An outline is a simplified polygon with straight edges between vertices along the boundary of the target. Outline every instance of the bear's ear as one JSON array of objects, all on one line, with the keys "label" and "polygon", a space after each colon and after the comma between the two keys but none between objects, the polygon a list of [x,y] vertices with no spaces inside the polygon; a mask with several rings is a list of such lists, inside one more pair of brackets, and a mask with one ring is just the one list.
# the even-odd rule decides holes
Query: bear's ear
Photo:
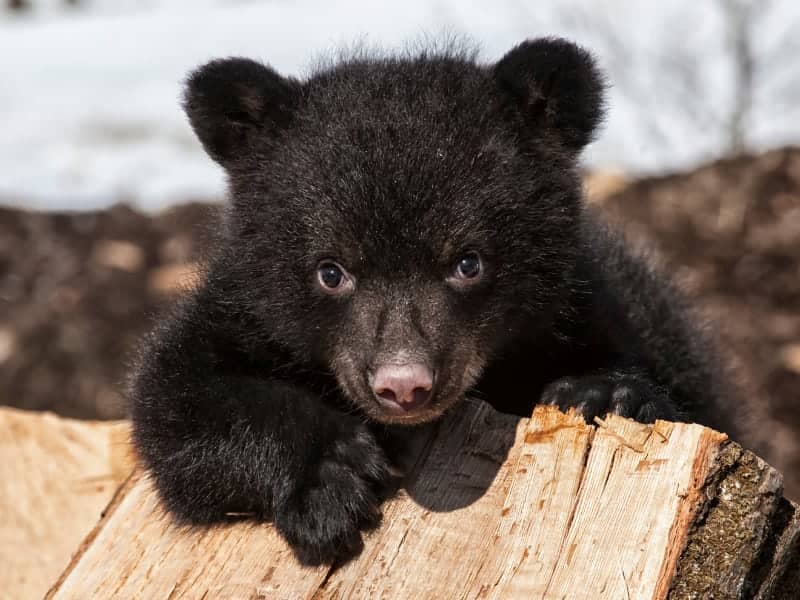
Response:
[{"label": "bear's ear", "polygon": [[604,118],[604,80],[590,53],[567,40],[556,38],[541,38],[523,42],[511,50],[494,66],[493,73],[495,81],[502,93],[512,100],[526,122],[535,128],[545,128],[563,144],[566,149],[576,154],[592,140],[595,130]]},{"label": "bear's ear", "polygon": [[260,133],[273,134],[289,122],[298,103],[300,94],[300,86],[295,80],[282,77],[271,68],[252,60],[241,58],[227,58],[210,62],[193,72],[187,79],[183,103],[184,109],[196,134],[211,157],[224,166],[228,165],[246,152],[249,144],[255,135]]}]

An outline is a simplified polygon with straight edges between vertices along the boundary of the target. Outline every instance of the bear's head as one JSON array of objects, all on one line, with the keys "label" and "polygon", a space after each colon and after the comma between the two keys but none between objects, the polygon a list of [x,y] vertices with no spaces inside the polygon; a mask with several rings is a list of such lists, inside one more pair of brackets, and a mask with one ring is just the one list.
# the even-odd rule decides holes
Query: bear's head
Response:
[{"label": "bear's head", "polygon": [[210,156],[223,166],[228,176],[231,199],[219,260],[234,301],[258,323],[252,337],[282,345],[299,363],[332,372],[342,392],[371,418],[388,423],[417,423],[435,418],[458,401],[474,385],[485,366],[521,333],[548,327],[577,253],[581,203],[577,158],[602,119],[603,80],[588,52],[561,39],[537,39],[519,44],[494,65],[477,65],[471,52],[460,50],[377,57],[354,56],[320,69],[304,81],[281,76],[268,66],[242,58],[213,61],[193,73],[188,80],[184,106],[194,129]]}]

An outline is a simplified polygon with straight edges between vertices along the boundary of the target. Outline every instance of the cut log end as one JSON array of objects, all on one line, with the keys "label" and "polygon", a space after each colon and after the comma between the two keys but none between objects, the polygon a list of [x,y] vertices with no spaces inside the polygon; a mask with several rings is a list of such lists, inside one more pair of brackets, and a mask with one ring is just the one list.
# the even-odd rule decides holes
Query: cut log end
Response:
[{"label": "cut log end", "polygon": [[781,476],[762,461],[716,432],[697,425],[660,422],[649,426],[612,416],[589,427],[580,417],[539,406],[529,420],[496,413],[486,404],[470,401],[438,426],[428,443],[419,444],[420,453],[402,491],[384,506],[384,525],[366,537],[363,552],[354,560],[338,569],[301,567],[270,524],[247,522],[204,529],[178,528],[170,523],[145,476],[132,477],[47,597],[52,598],[123,597],[391,598],[708,598],[785,598],[800,586],[797,557],[800,552],[800,517],[796,506],[782,498]]}]

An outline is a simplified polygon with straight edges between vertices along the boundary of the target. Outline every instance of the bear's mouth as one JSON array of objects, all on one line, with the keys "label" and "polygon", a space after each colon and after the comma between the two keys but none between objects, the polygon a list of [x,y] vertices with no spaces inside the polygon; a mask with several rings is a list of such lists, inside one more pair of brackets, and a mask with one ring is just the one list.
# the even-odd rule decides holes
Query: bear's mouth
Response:
[{"label": "bear's mouth", "polygon": [[383,397],[376,390],[375,382],[367,365],[344,352],[338,353],[333,362],[333,372],[341,390],[350,403],[372,421],[388,425],[420,425],[438,420],[461,400],[479,377],[485,365],[485,356],[481,352],[469,351],[464,353],[464,361],[456,361],[456,368],[448,361],[438,361],[438,368],[431,369],[433,376],[433,384],[425,401],[403,407],[397,403],[396,399]]},{"label": "bear's mouth", "polygon": [[452,379],[446,373],[442,373],[431,392],[429,397],[423,405],[405,411],[395,403],[387,401],[372,393],[369,386],[364,387],[365,392],[359,396],[359,404],[370,419],[388,425],[420,425],[432,422],[441,418],[466,395],[467,389],[463,384],[467,383],[472,384],[471,380],[465,381],[461,378]]},{"label": "bear's mouth", "polygon": [[343,390],[353,403],[364,413],[366,417],[376,422],[388,425],[419,425],[432,422],[438,419],[452,406],[457,403],[462,394],[444,394],[443,391],[435,388],[431,391],[430,396],[424,404],[410,409],[404,409],[395,402],[380,397],[372,392],[365,375],[356,382],[341,382],[340,384]]},{"label": "bear's mouth", "polygon": [[[433,397],[427,406],[414,409],[408,411],[379,398],[375,398],[372,403],[375,407],[375,412],[369,416],[377,421],[387,424],[401,424],[414,425],[427,423],[436,420],[442,416],[445,411]],[[448,405],[453,404],[458,400],[456,399]]]}]

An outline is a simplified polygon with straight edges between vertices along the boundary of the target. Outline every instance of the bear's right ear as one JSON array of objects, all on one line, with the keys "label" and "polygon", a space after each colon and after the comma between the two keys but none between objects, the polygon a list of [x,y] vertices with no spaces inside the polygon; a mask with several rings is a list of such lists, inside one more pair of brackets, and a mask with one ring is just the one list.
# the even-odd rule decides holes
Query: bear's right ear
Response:
[{"label": "bear's right ear", "polygon": [[300,97],[300,86],[297,81],[281,76],[271,68],[253,60],[241,58],[229,58],[212,61],[193,72],[187,79],[183,103],[184,109],[196,134],[210,156],[222,165],[227,166],[245,153],[253,138],[260,133],[273,134],[290,121]]}]

